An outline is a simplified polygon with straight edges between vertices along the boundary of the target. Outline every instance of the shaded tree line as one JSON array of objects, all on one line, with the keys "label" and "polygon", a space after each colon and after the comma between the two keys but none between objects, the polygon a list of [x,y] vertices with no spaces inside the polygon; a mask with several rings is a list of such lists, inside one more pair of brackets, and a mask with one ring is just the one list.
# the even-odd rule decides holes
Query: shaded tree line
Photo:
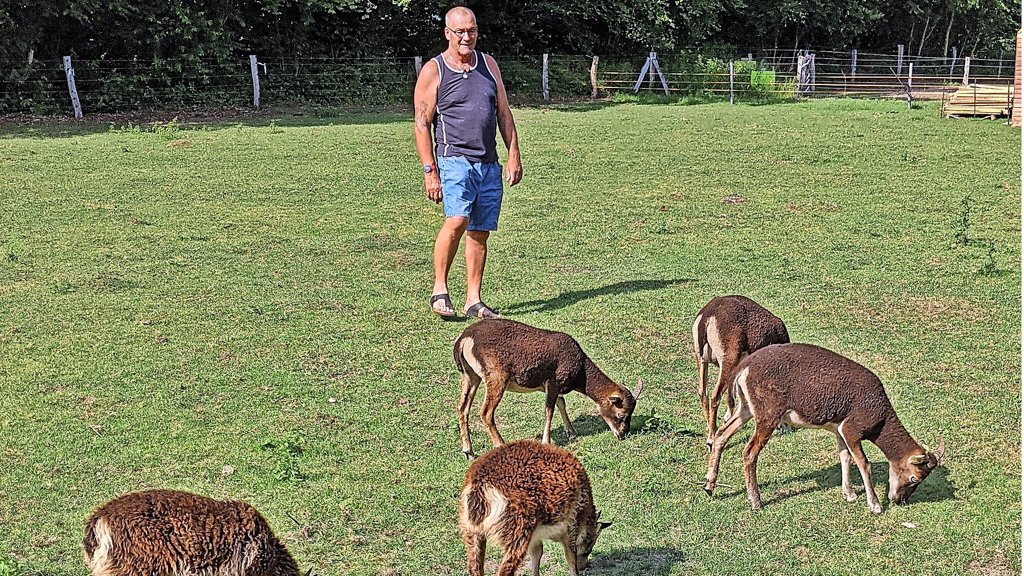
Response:
[{"label": "shaded tree line", "polygon": [[[1005,0],[757,0],[658,0],[532,1],[506,2],[474,0],[462,3],[475,10],[480,20],[480,47],[499,55],[554,53],[615,55],[686,49],[724,48],[739,52],[764,47],[893,51],[896,44],[904,44],[908,54],[945,55],[956,45],[961,54],[988,57],[1012,53],[1021,16],[1019,4]],[[436,0],[168,0],[139,2],[130,0],[63,0],[49,1],[3,0],[0,5],[0,60],[7,63],[37,59],[57,59],[67,53],[81,59],[137,57],[141,60],[220,60],[253,53],[272,58],[405,56],[434,54],[444,48],[441,15],[453,4]]]}]

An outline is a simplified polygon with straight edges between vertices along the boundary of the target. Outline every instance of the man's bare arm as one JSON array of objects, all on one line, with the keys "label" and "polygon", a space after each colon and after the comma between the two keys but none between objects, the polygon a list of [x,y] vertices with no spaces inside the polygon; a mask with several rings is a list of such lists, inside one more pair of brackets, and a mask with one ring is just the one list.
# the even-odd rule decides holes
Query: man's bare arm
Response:
[{"label": "man's bare arm", "polygon": [[497,115],[498,127],[508,151],[508,159],[505,172],[506,179],[510,186],[517,184],[522,178],[522,170],[517,132],[514,119],[509,105],[500,70],[496,62],[490,55],[486,56],[488,66],[495,76],[497,87]]},{"label": "man's bare arm", "polygon": [[438,69],[432,60],[426,64],[422,68],[416,84],[413,101],[414,109],[414,133],[416,149],[422,165],[431,165],[435,168],[430,172],[424,174],[424,186],[428,198],[435,202],[440,202],[442,195],[440,179],[436,169],[433,146],[431,135],[432,123],[436,113],[436,94],[440,79]]}]

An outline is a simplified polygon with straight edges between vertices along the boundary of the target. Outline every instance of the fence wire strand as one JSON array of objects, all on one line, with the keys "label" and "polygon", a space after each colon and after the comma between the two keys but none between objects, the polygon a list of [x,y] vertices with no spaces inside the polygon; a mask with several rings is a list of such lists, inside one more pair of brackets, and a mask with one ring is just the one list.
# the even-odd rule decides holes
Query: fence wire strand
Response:
[{"label": "fence wire strand", "polygon": [[[1002,86],[1013,85],[1014,59],[923,56],[833,50],[807,51],[758,48],[733,59],[735,74],[729,75],[729,58],[684,52],[658,55],[658,62],[670,94],[745,99],[843,96],[904,97],[912,64],[913,97],[944,97],[963,84],[966,67],[968,83]],[[253,107],[253,76],[248,56],[230,62],[208,59],[145,61],[137,58],[73,60],[75,85],[85,112],[113,112],[151,108],[207,106]],[[384,105],[410,101],[415,81],[417,59],[409,57],[300,57],[256,59],[261,105],[324,104]],[[0,113],[69,113],[71,104],[63,61],[36,60],[0,62]],[[660,78],[653,71],[639,78],[647,55],[599,57],[596,86],[599,97],[633,91],[639,79],[639,91],[664,93]],[[585,99],[592,95],[591,73],[592,55],[550,54],[547,82],[553,99]],[[506,88],[513,101],[537,101],[542,93],[542,55],[499,57]],[[812,54],[812,71],[806,83],[796,77],[800,59]]]}]

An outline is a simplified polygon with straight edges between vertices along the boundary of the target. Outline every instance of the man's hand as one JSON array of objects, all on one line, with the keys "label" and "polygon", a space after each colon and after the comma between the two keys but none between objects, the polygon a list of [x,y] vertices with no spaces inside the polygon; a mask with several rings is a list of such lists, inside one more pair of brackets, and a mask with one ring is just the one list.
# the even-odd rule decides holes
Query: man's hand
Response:
[{"label": "man's hand", "polygon": [[442,191],[441,182],[436,170],[424,174],[424,185],[428,199],[436,203],[440,203],[442,200]]},{"label": "man's hand", "polygon": [[509,185],[509,186],[513,186],[521,181],[523,173],[521,164],[518,155],[510,155],[506,163],[505,172],[505,178]]}]

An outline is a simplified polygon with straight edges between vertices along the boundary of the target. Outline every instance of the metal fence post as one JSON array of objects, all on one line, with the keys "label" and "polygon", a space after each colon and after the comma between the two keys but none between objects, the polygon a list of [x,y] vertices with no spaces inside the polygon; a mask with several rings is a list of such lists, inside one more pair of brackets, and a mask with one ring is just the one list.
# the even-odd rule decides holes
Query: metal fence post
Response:
[{"label": "metal fence post", "polygon": [[910,61],[908,68],[907,97],[908,95],[908,110],[912,109],[913,95],[913,73],[914,63]]},{"label": "metal fence post", "polygon": [[76,119],[81,119],[83,115],[76,86],[73,68],[71,62],[71,56],[64,56],[63,59],[68,88]]},{"label": "metal fence post", "polygon": [[905,48],[903,44],[899,44],[897,47],[897,75],[902,74],[903,61],[904,57],[904,48]]},{"label": "metal fence post", "polygon": [[856,74],[857,64],[857,49],[853,49],[851,52],[851,76],[855,78]]},{"label": "metal fence post", "polygon": [[730,105],[734,105],[734,64],[732,60],[730,60],[729,65],[729,99]]},{"label": "metal fence post", "polygon": [[250,55],[249,57],[252,81],[253,85],[253,104],[254,108],[259,109],[260,105],[260,88],[258,72],[258,64],[256,55]]},{"label": "metal fence post", "polygon": [[542,60],[542,89],[543,99],[546,104],[550,101],[548,78],[548,72],[549,68],[548,64],[549,54],[544,52]]}]

